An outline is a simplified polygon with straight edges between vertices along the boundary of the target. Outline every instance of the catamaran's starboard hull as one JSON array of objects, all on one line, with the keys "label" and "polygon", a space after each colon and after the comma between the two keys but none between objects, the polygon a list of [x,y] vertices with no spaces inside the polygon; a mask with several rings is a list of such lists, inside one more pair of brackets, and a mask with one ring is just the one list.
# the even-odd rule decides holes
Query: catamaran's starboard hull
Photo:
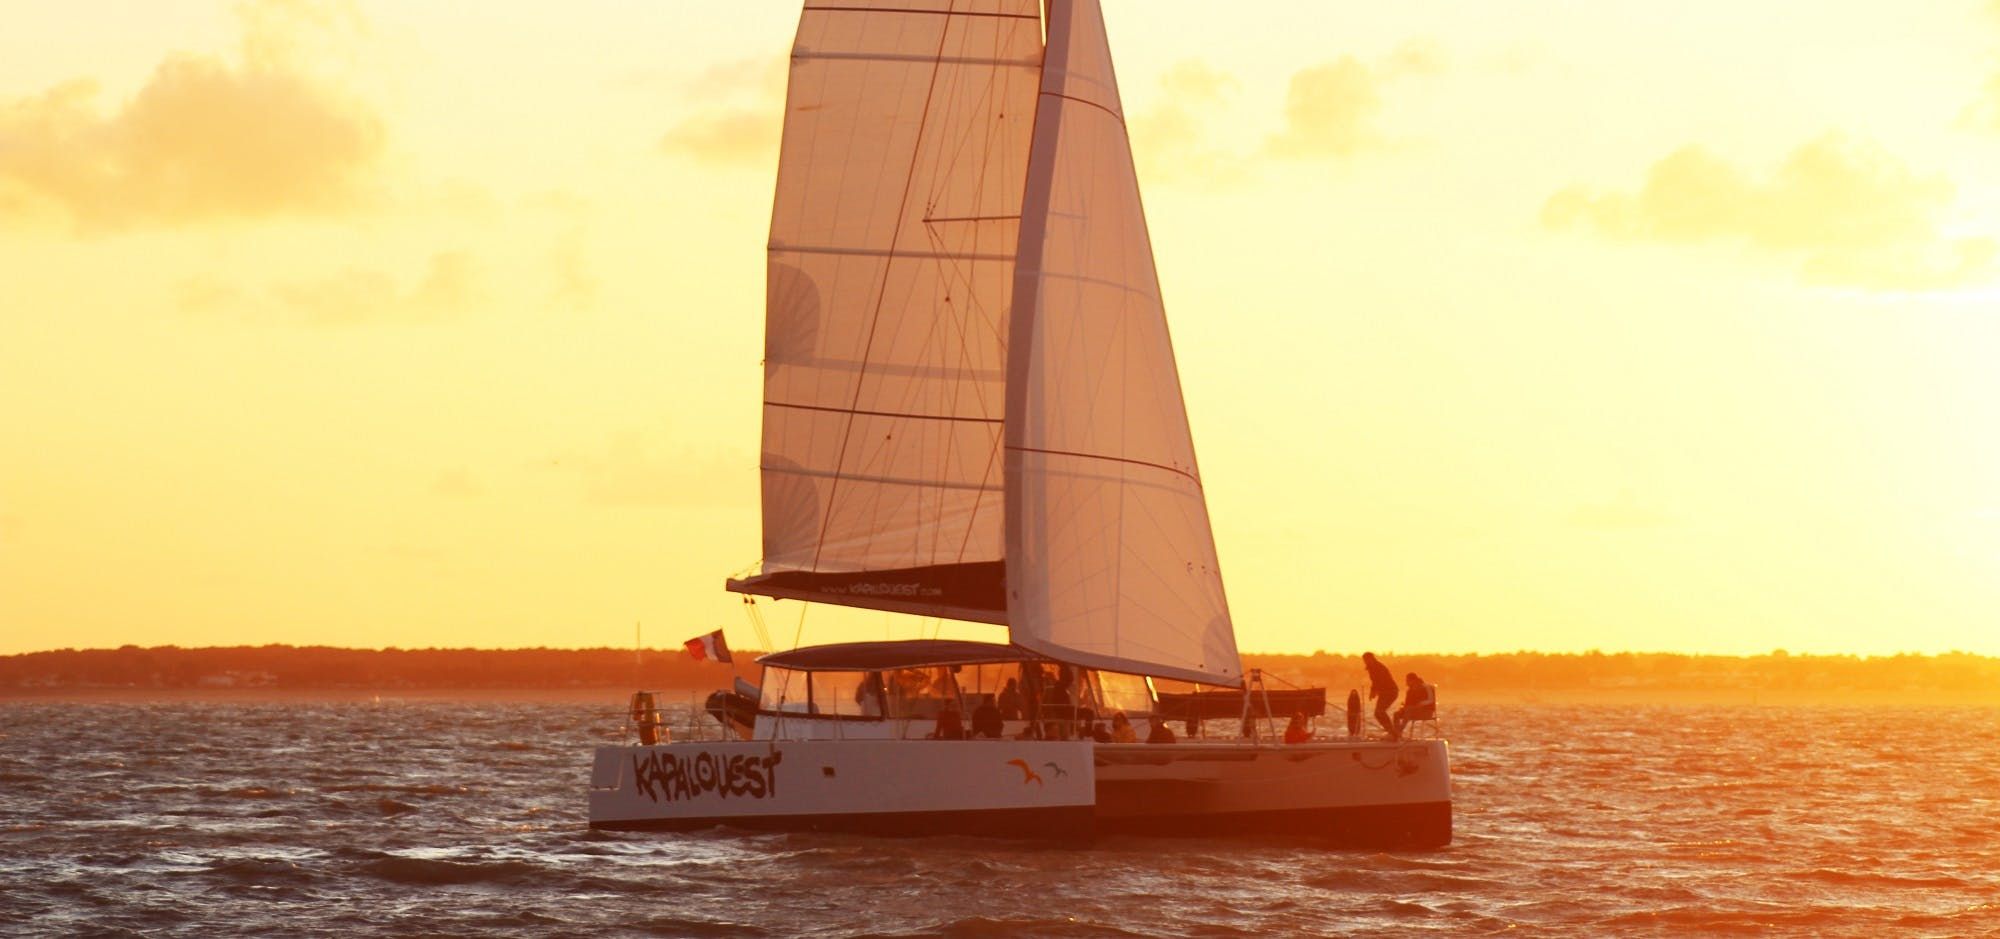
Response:
[{"label": "catamaran's starboard hull", "polygon": [[1096,748],[1097,789],[1096,830],[1102,832],[1160,835],[1276,835],[1353,847],[1415,848],[1444,846],[1452,840],[1452,819],[1448,745],[1443,741],[1359,741],[1264,747],[1186,742],[1170,746],[1102,745]]},{"label": "catamaran's starboard hull", "polygon": [[966,834],[1048,838],[1085,838],[1091,833],[1095,794],[1091,744],[1085,742],[839,740],[694,743],[598,748],[592,774],[590,826],[620,830],[689,830],[722,825],[752,829],[850,831],[890,835]]}]

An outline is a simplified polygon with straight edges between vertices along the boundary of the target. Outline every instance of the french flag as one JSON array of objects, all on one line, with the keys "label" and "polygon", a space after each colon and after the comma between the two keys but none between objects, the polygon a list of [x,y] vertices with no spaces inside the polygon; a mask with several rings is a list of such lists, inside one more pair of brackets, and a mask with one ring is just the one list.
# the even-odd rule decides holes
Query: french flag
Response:
[{"label": "french flag", "polygon": [[732,663],[732,658],[721,629],[704,635],[686,641],[685,646],[690,655],[698,661],[713,661],[723,663]]}]

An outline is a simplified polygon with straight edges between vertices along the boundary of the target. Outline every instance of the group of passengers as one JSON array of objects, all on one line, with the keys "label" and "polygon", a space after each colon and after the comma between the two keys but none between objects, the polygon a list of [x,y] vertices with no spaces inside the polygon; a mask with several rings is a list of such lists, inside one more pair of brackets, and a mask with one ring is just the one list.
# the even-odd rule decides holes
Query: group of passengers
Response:
[{"label": "group of passengers", "polygon": [[[1124,711],[1112,711],[1108,722],[1100,722],[1098,712],[1091,706],[1089,689],[1079,701],[1075,671],[1068,665],[1058,664],[1050,676],[1039,664],[1023,664],[1020,678],[1009,678],[998,694],[982,695],[967,721],[956,703],[948,700],[939,712],[932,737],[936,739],[1003,739],[1010,721],[1023,725],[1014,739],[1091,740],[1102,743],[1141,743],[1138,730]],[[1163,720],[1151,720],[1145,743],[1174,743],[1178,738]]]},{"label": "group of passengers", "polygon": [[[1124,711],[1113,711],[1108,724],[1099,722],[1096,710],[1076,698],[1074,674],[1069,665],[1058,665],[1052,680],[1039,665],[1023,664],[1021,679],[1009,678],[997,695],[981,695],[968,724],[955,701],[948,700],[938,714],[933,739],[1003,739],[1009,721],[1025,724],[1015,739],[1092,740],[1101,743],[1140,743],[1139,733]],[[1400,740],[1411,722],[1435,719],[1436,690],[1413,672],[1407,674],[1403,705],[1392,714],[1389,710],[1400,694],[1391,671],[1372,653],[1364,653],[1363,663],[1370,680],[1370,697],[1375,703],[1374,715],[1391,740]],[[1286,744],[1301,744],[1315,739],[1304,712],[1295,712],[1282,738]],[[1170,744],[1178,739],[1166,721],[1156,717],[1150,720],[1145,743]],[[1348,731],[1351,739],[1362,736],[1359,692],[1351,692],[1348,701]],[[873,697],[880,702],[884,692],[881,674],[872,671],[857,692],[857,699]],[[1256,737],[1255,718],[1245,716],[1243,732],[1246,737]],[[1188,735],[1199,734],[1200,719],[1191,714],[1188,720]],[[870,702],[862,701],[865,714]]]},{"label": "group of passengers", "polygon": [[[1373,653],[1363,654],[1363,664],[1370,681],[1370,697],[1376,704],[1374,714],[1390,740],[1400,740],[1411,724],[1418,721],[1434,720],[1436,716],[1436,689],[1413,672],[1407,674],[1402,706],[1391,713],[1389,709],[1398,699],[1398,688],[1391,672]],[[1294,712],[1282,739],[1287,745],[1311,742],[1315,737],[1304,712]],[[1347,703],[1347,728],[1349,740],[1363,737],[1362,701],[1358,691],[1351,691]],[[1257,735],[1255,717],[1246,716],[1243,725],[1243,737],[1253,738]]]}]

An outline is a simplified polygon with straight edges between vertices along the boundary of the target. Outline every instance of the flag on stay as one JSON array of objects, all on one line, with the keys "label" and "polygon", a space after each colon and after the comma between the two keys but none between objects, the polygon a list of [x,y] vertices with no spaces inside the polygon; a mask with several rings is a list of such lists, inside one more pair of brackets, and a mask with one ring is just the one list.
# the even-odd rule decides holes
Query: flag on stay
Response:
[{"label": "flag on stay", "polygon": [[705,635],[688,640],[685,644],[687,650],[697,661],[713,661],[723,663],[732,663],[732,658],[722,631],[719,629]]}]

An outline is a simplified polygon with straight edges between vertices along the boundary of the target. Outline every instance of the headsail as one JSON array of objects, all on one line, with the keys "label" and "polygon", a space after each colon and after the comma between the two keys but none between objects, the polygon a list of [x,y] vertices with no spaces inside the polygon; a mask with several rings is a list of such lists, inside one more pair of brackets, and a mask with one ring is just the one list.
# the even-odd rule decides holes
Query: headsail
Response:
[{"label": "headsail", "polygon": [[759,575],[729,584],[738,591],[997,623],[1005,622],[1001,432],[1005,403],[1005,351],[1023,185],[1042,53],[1039,0],[808,0],[795,41],[769,250],[762,473],[764,562]]},{"label": "headsail", "polygon": [[1222,684],[1240,681],[1241,668],[1216,557],[1103,22],[1096,0],[1049,0],[1046,53],[1025,197],[1008,347],[1008,400],[1005,414],[1008,608],[1013,641],[1056,658],[1092,667]]}]

